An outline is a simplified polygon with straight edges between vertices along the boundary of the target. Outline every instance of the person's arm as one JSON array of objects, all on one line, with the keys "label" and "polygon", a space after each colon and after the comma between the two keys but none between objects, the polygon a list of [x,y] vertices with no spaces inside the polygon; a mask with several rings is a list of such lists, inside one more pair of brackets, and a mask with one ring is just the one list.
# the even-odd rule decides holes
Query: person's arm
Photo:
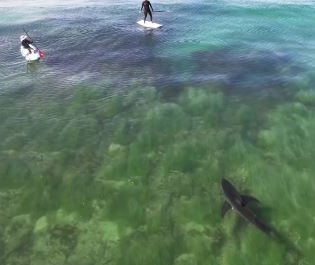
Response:
[{"label": "person's arm", "polygon": [[153,8],[150,2],[149,1],[149,5],[151,8],[152,12],[154,12]]},{"label": "person's arm", "polygon": [[141,11],[142,11],[144,6],[144,2],[142,2]]},{"label": "person's arm", "polygon": [[33,42],[33,40],[29,38],[27,38],[26,41],[28,44],[32,44]]}]

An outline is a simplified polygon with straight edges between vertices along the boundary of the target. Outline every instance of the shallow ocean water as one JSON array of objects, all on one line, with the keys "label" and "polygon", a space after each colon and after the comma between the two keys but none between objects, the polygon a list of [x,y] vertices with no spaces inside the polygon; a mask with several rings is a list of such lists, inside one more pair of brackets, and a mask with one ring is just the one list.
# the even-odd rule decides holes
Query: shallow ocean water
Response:
[{"label": "shallow ocean water", "polygon": [[[315,236],[314,215],[315,169],[314,165],[315,105],[315,54],[314,1],[244,1],[240,0],[224,1],[153,1],[154,21],[164,24],[160,30],[141,29],[135,22],[141,18],[139,2],[125,0],[115,1],[0,1],[0,263],[5,265],[64,264],[175,264],[276,264],[280,265],[310,264],[314,261]],[[269,237],[231,211],[223,220],[220,215],[223,196],[219,182],[226,176],[237,188],[258,198],[261,204],[251,206],[261,218],[274,227],[279,238]],[[19,36],[24,29],[35,39],[38,46],[47,53],[39,63],[27,64],[19,53]]]}]

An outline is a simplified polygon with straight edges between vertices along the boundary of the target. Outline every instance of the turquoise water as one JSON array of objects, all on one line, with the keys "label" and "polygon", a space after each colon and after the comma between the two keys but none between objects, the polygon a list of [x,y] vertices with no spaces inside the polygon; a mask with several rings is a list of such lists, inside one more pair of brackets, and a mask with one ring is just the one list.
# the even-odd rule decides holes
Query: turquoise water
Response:
[{"label": "turquoise water", "polygon": [[[315,18],[315,1],[209,1],[197,0],[151,2],[156,11],[153,20],[164,25],[161,30],[145,30],[135,23],[142,18],[139,1],[71,1],[48,1],[0,2],[0,265],[68,264],[188,265],[205,264],[275,264],[280,265],[313,264],[315,243],[314,208],[315,106],[315,29],[312,25]],[[223,196],[220,185],[221,177],[227,177],[239,190],[259,198],[260,204],[251,206],[258,216],[275,229],[277,237],[268,236],[232,212],[222,219],[220,215]],[[46,57],[38,63],[26,64],[19,52],[19,37],[24,27],[35,40],[38,46],[46,52]]]}]

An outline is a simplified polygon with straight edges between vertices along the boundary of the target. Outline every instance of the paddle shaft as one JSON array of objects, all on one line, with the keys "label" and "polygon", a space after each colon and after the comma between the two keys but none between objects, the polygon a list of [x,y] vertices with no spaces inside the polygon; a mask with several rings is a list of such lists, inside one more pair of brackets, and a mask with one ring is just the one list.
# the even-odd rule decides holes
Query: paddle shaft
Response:
[{"label": "paddle shaft", "polygon": [[33,41],[32,45],[33,44],[38,51],[40,51],[40,50],[34,42],[35,41],[31,38],[24,28],[23,29],[24,33],[26,34],[28,38],[29,38]]}]

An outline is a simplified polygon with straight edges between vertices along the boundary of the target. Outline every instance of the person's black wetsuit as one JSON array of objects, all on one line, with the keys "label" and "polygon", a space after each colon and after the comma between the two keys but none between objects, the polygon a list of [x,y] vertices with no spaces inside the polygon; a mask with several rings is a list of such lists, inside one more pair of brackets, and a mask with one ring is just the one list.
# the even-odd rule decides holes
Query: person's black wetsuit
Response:
[{"label": "person's black wetsuit", "polygon": [[32,48],[29,44],[33,43],[34,42],[30,40],[26,38],[27,39],[24,39],[21,43],[24,48],[29,50],[30,53],[32,49]]},{"label": "person's black wetsuit", "polygon": [[146,0],[142,2],[141,12],[143,9],[144,11],[144,21],[145,23],[148,13],[149,15],[152,23],[152,14],[151,9],[153,12],[153,8],[150,2],[151,1]]}]

